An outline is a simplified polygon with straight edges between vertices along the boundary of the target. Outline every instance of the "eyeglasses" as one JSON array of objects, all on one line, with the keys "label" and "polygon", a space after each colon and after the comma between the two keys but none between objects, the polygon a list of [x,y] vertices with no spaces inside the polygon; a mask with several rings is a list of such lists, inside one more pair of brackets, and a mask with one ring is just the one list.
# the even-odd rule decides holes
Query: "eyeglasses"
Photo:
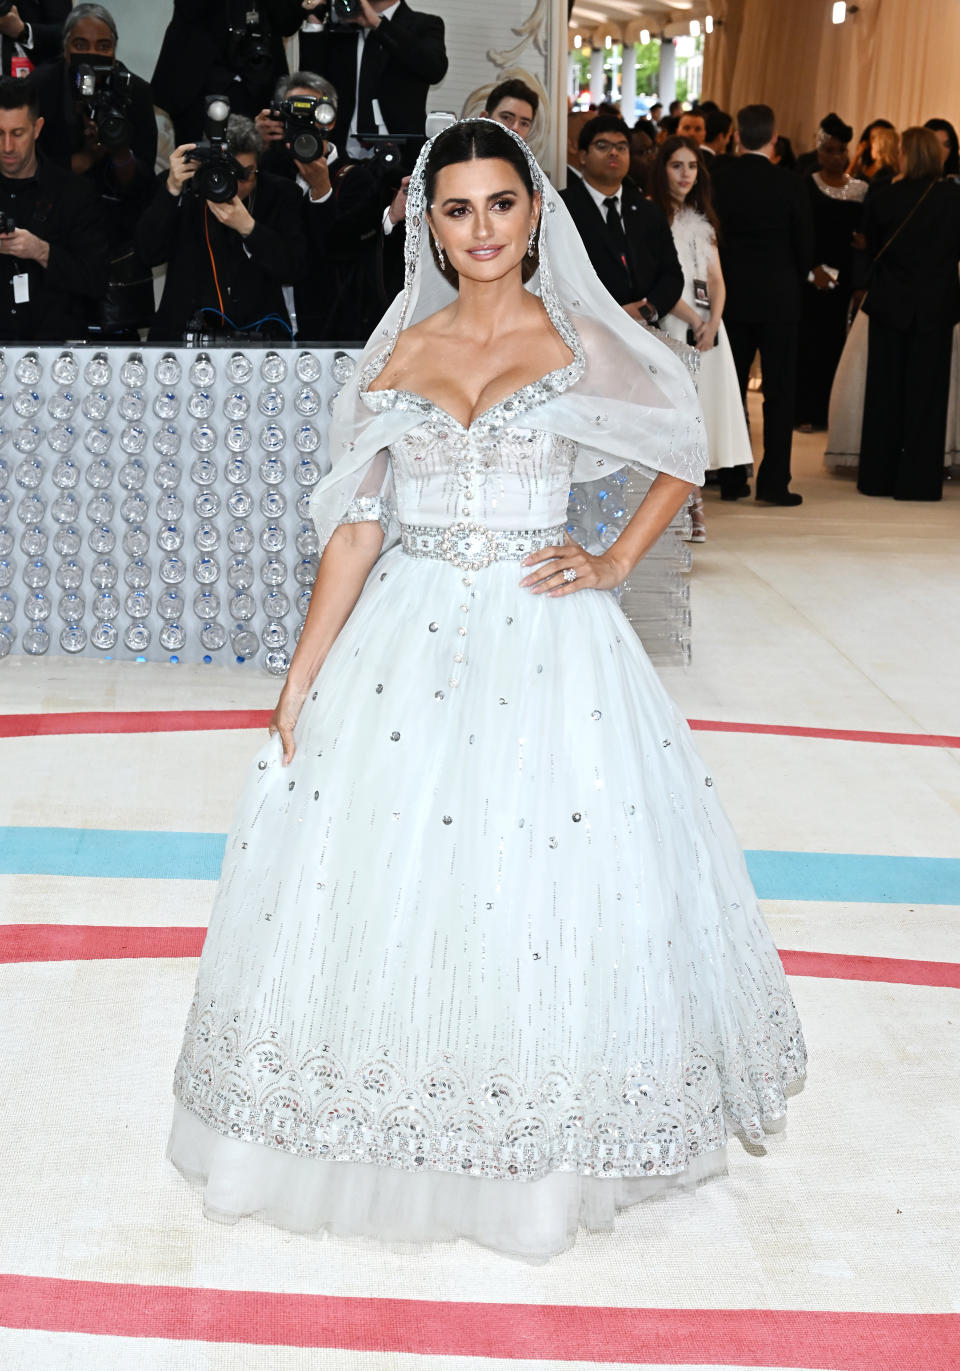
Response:
[{"label": "eyeglasses", "polygon": [[625,142],[612,143],[606,140],[598,139],[591,144],[592,148],[597,150],[602,154],[606,154],[612,151],[625,156],[629,151],[629,145]]}]

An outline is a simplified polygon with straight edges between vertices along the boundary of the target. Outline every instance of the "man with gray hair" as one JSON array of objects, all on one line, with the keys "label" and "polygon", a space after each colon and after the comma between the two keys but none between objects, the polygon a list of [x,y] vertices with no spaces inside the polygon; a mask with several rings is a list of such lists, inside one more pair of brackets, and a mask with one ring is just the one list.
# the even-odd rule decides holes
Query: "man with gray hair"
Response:
[{"label": "man with gray hair", "polygon": [[235,171],[238,191],[228,199],[203,198],[191,186],[199,168],[210,165],[210,149],[204,149],[205,161],[191,156],[198,144],[178,145],[171,158],[169,172],[160,178],[154,198],[139,223],[136,240],[139,256],[152,267],[167,262],[166,283],[149,341],[178,342],[189,334],[288,340],[293,334],[282,286],[296,283],[306,264],[307,250],[301,193],[289,181],[259,169],[264,143],[251,118],[231,114],[226,123],[226,158],[215,153],[217,172]]}]

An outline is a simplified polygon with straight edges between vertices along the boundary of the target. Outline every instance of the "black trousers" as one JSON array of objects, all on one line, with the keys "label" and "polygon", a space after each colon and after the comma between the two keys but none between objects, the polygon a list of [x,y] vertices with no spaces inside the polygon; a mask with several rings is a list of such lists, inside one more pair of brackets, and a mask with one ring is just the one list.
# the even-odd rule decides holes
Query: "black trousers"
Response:
[{"label": "black trousers", "polygon": [[[759,350],[763,377],[763,458],[756,472],[756,496],[760,498],[781,495],[787,491],[791,477],[790,464],[794,418],[799,325],[795,323],[725,321],[742,396],[745,404],[750,370],[755,356]],[[721,488],[735,488],[746,481],[746,467],[739,466],[719,470]]]},{"label": "black trousers", "polygon": [[857,488],[863,493],[907,500],[938,500],[942,498],[945,439],[949,394],[953,328],[949,325],[925,331],[896,329],[871,317],[869,324],[869,350]]}]

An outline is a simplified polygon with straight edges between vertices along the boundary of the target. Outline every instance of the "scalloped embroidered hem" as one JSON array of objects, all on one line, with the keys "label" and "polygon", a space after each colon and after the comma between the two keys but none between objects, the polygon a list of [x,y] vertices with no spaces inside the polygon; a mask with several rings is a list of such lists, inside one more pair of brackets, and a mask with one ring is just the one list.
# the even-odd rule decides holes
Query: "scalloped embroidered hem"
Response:
[{"label": "scalloped embroidered hem", "polygon": [[728,1171],[725,1145],[698,1156],[681,1174],[628,1178],[584,1176],[575,1172],[554,1172],[540,1179],[513,1182],[438,1171],[416,1172],[374,1164],[294,1156],[259,1143],[243,1142],[218,1134],[177,1101],[166,1156],[186,1180],[203,1189],[203,1213],[211,1221],[230,1224],[251,1217],[302,1236],[328,1233],[342,1239],[369,1239],[405,1254],[426,1244],[468,1240],[504,1255],[539,1264],[574,1246],[579,1230],[612,1232],[618,1211],[678,1189],[689,1190]]}]

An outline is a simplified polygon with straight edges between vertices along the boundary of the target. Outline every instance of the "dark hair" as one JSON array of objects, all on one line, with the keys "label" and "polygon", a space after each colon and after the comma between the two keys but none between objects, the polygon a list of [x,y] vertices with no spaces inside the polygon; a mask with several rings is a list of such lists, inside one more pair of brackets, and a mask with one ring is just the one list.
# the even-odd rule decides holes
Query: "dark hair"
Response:
[{"label": "dark hair", "polygon": [[654,143],[656,143],[657,133],[657,129],[653,122],[648,119],[638,119],[631,131],[631,141],[633,134],[640,133],[645,135]]},{"label": "dark hair", "polygon": [[524,101],[530,105],[534,116],[538,113],[540,101],[537,92],[519,78],[504,81],[495,87],[490,93],[485,103],[485,107],[489,114],[493,114],[498,106],[506,99],[512,99]]},{"label": "dark hair", "polygon": [[694,107],[706,116],[719,111],[719,107],[715,101],[709,99],[695,102]]},{"label": "dark hair", "polygon": [[488,119],[462,120],[441,132],[434,140],[425,168],[425,192],[427,207],[432,204],[437,174],[445,167],[478,159],[501,159],[507,161],[515,170],[530,195],[534,195],[534,186],[527,157],[515,137],[501,125]]},{"label": "dark hair", "polygon": [[736,113],[737,129],[741,146],[747,151],[757,151],[771,142],[775,131],[775,115],[772,108],[764,104],[753,104],[744,107]]},{"label": "dark hair", "polygon": [[836,140],[845,145],[849,144],[853,136],[853,128],[845,123],[836,113],[831,112],[820,121],[819,127],[825,135]]},{"label": "dark hair", "polygon": [[677,121],[678,125],[686,118],[699,119],[706,127],[706,116],[701,109],[695,107],[687,111],[682,111],[678,117]]},{"label": "dark hair", "polygon": [[787,170],[794,170],[797,164],[797,159],[792,147],[791,139],[781,134],[776,140],[775,153],[778,159],[778,165]]},{"label": "dark hair", "polygon": [[729,113],[719,109],[715,109],[708,112],[705,123],[705,141],[710,144],[719,136],[728,134],[733,122],[732,117]]},{"label": "dark hair", "polygon": [[660,120],[660,131],[670,136],[675,135],[679,122],[679,116],[669,114]]},{"label": "dark hair", "polygon": [[649,112],[652,112],[653,109],[663,109],[663,104],[661,100],[656,100],[649,108]]},{"label": "dark hair", "polygon": [[712,202],[710,175],[704,158],[697,144],[691,139],[675,135],[667,138],[658,149],[648,180],[648,198],[657,204],[671,223],[675,212],[675,204],[670,191],[666,165],[679,149],[683,148],[694,153],[697,161],[697,178],[686,199],[686,204],[703,215],[710,223],[715,232],[719,234],[719,224]]},{"label": "dark hair", "polygon": [[595,138],[606,133],[621,133],[629,142],[630,130],[624,120],[614,115],[601,114],[586,122],[581,129],[578,138],[578,146],[580,150],[586,152]]},{"label": "dark hair", "polygon": [[948,120],[936,117],[925,121],[924,127],[934,132],[941,132],[946,133],[949,145],[949,150],[943,169],[943,176],[954,176],[960,173],[960,142],[955,128]]},{"label": "dark hair", "polygon": [[34,79],[30,76],[26,78],[0,77],[0,110],[7,111],[28,108],[31,120],[35,123],[39,115],[39,101]]}]

